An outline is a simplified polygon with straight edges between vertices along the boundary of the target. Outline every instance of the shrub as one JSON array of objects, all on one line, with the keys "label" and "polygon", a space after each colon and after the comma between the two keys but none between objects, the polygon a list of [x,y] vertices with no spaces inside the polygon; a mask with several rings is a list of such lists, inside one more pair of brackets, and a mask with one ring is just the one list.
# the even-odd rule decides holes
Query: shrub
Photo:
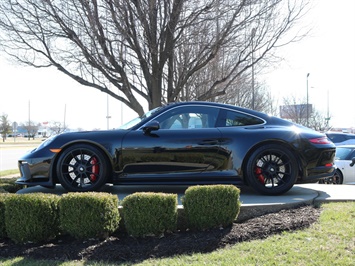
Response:
[{"label": "shrub", "polygon": [[34,194],[14,195],[9,197],[5,197],[5,223],[7,236],[15,242],[22,243],[30,241],[32,242],[36,242],[48,240],[57,236],[59,232],[58,205],[59,196],[51,194],[33,193]]},{"label": "shrub", "polygon": [[22,188],[22,186],[18,184],[15,183],[16,179],[17,178],[3,178],[1,179],[0,180],[0,193],[4,193],[8,192],[11,193],[15,193]]},{"label": "shrub", "polygon": [[124,224],[129,235],[136,236],[158,235],[168,231],[172,231],[176,229],[177,225],[177,195],[175,194],[142,192],[138,193],[135,193],[124,198],[122,203]]},{"label": "shrub", "polygon": [[5,218],[5,198],[8,194],[3,193],[2,195],[0,190],[0,238],[2,238],[6,237],[6,233]]},{"label": "shrub", "polygon": [[70,193],[63,195],[59,202],[59,212],[61,228],[70,235],[78,239],[82,239],[94,237],[103,238],[107,237],[111,233],[118,229],[119,226],[120,216],[118,208],[119,202],[117,196],[108,193],[98,192],[86,192],[84,193]]},{"label": "shrub", "polygon": [[189,226],[194,229],[204,230],[210,228],[222,226],[224,227],[233,223],[239,213],[241,204],[239,200],[240,190],[234,186],[230,185],[213,185],[209,186],[197,186],[189,187],[186,191],[182,201],[184,208],[187,221]]}]

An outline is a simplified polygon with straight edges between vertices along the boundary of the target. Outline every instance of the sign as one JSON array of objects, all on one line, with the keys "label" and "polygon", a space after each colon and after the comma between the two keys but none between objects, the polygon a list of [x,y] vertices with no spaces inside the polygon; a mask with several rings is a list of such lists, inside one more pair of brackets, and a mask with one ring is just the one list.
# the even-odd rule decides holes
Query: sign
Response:
[{"label": "sign", "polygon": [[[296,105],[288,105],[280,106],[280,117],[286,119],[306,118],[310,116],[312,112],[312,104],[298,104]],[[308,116],[307,114],[308,112]]]}]

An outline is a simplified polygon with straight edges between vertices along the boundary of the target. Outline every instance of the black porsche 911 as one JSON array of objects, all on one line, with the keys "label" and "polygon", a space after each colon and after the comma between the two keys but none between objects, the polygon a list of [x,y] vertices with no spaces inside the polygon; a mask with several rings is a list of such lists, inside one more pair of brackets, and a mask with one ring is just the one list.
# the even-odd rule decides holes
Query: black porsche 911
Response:
[{"label": "black porsche 911", "polygon": [[159,107],[115,130],[64,133],[50,138],[18,160],[21,176],[16,183],[31,186],[38,185],[54,188],[58,182],[68,191],[97,191],[107,183],[118,185],[156,184],[163,185],[232,184],[239,186],[246,185],[251,187],[257,192],[268,195],[276,195],[284,193],[291,189],[295,183],[306,182],[314,182],[334,175],[334,166],[335,146],[325,135],[282,119],[251,110],[230,105],[207,102],[182,102]]}]

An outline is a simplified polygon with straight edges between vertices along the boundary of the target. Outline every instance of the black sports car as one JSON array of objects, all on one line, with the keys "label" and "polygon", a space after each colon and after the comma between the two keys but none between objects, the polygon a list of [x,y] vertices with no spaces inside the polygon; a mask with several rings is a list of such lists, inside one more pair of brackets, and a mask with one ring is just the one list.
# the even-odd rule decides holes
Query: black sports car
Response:
[{"label": "black sports car", "polygon": [[206,102],[183,102],[159,107],[136,119],[116,130],[64,133],[46,140],[38,147],[19,159],[19,167],[21,176],[16,183],[30,186],[37,185],[52,187],[59,182],[67,191],[98,191],[105,183],[120,184],[159,184],[164,185],[223,184],[248,185],[261,194],[274,195],[285,193],[297,182],[315,182],[323,178],[332,177],[334,169],[335,146],[325,135],[282,119],[270,116],[263,113],[230,105]]}]

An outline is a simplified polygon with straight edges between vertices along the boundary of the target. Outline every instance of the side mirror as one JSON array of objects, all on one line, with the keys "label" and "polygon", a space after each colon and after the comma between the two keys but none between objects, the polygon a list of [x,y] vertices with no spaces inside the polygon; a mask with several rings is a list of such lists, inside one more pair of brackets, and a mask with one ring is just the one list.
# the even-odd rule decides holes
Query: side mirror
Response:
[{"label": "side mirror", "polygon": [[350,164],[351,167],[354,166],[355,162],[355,156],[354,158],[353,156],[352,161]]},{"label": "side mirror", "polygon": [[159,122],[154,120],[155,121],[151,121],[144,125],[142,129],[143,129],[144,134],[150,134],[151,131],[155,131],[160,129],[160,125]]}]

